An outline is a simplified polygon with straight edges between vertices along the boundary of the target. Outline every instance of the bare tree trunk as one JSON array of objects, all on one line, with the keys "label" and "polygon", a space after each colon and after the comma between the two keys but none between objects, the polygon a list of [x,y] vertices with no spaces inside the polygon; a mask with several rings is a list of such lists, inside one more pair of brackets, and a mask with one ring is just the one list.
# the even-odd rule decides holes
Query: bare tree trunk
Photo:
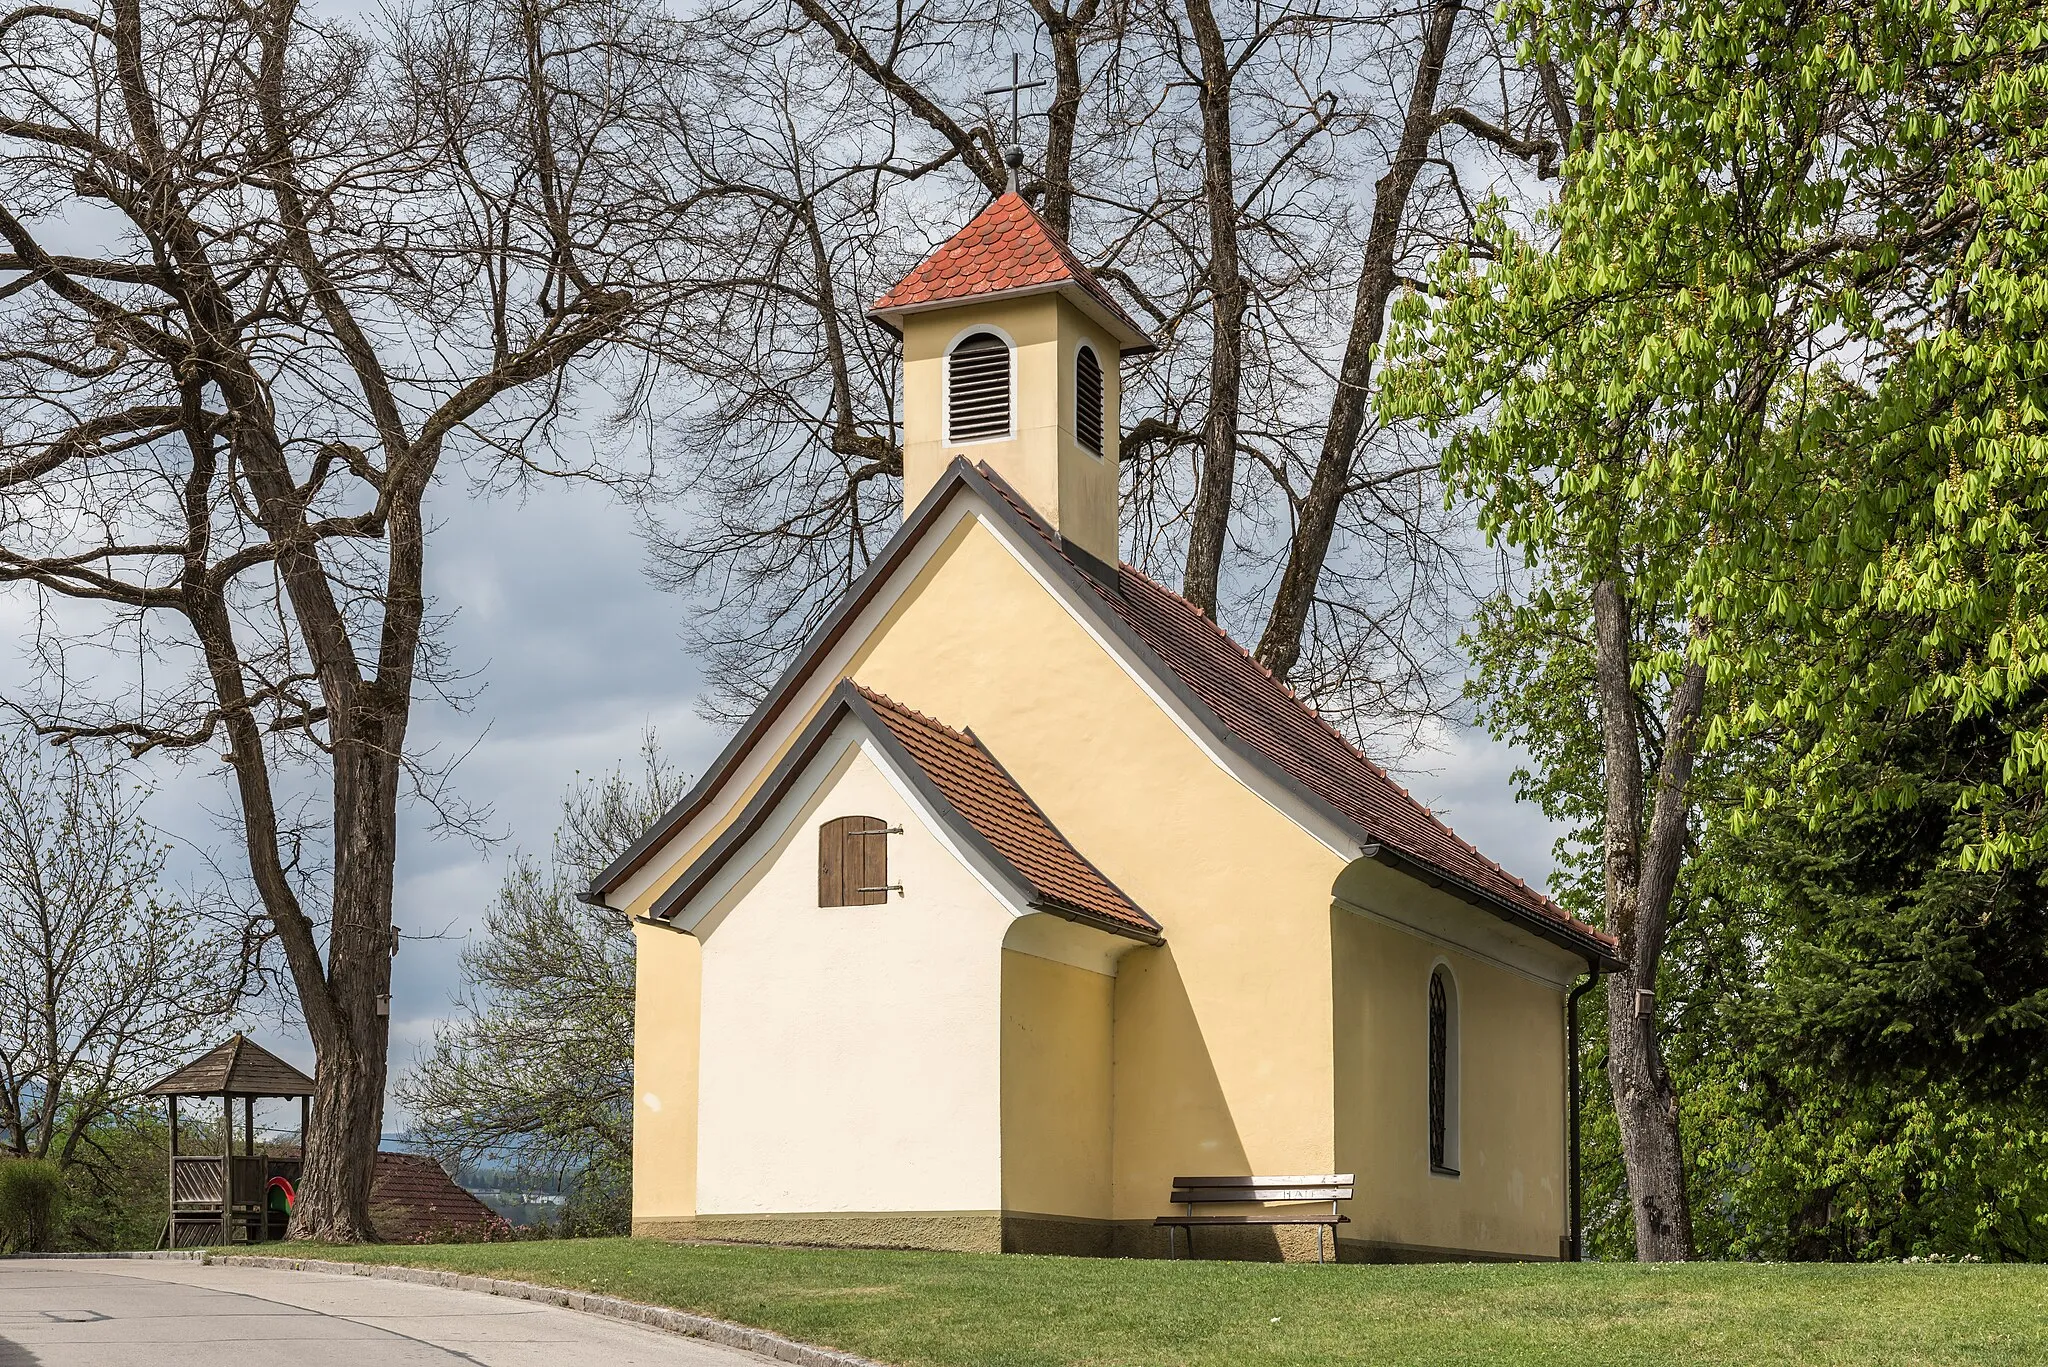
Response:
[{"label": "bare tree trunk", "polygon": [[1062,239],[1070,238],[1075,187],[1072,178],[1072,159],[1081,106],[1082,82],[1079,59],[1082,37],[1097,13],[1098,0],[1085,0],[1070,11],[1057,9],[1046,0],[1033,0],[1033,7],[1047,33],[1052,48],[1054,76],[1052,97],[1047,112],[1047,131],[1043,168],[1043,194],[1038,208],[1041,215]]},{"label": "bare tree trunk", "polygon": [[1196,489],[1182,593],[1188,601],[1213,619],[1235,485],[1243,355],[1243,323],[1247,302],[1238,244],[1239,217],[1233,159],[1231,96],[1235,73],[1208,0],[1187,0],[1186,7],[1201,63],[1200,109],[1202,118],[1205,163],[1204,196],[1211,255],[1208,272],[1212,334],[1207,404],[1202,433],[1202,461]]},{"label": "bare tree trunk", "polygon": [[293,1236],[347,1243],[376,1237],[369,1214],[369,1197],[380,1140],[387,1067],[389,974],[395,934],[391,918],[397,836],[397,755],[402,753],[404,717],[370,704],[358,721],[362,734],[336,744],[334,780],[337,846],[325,991],[330,1007],[313,1036],[319,1063],[310,1132],[306,1135],[304,1201],[293,1212]]},{"label": "bare tree trunk", "polygon": [[1639,1257],[1643,1261],[1689,1261],[1694,1251],[1675,1088],[1660,1053],[1656,993],[1658,971],[1668,932],[1668,912],[1684,850],[1688,809],[1686,794],[1696,751],[1705,680],[1704,665],[1688,662],[1670,701],[1646,844],[1639,705],[1631,675],[1631,612],[1622,583],[1611,575],[1594,587],[1596,673],[1607,798],[1605,820],[1605,893],[1608,927],[1619,938],[1622,969],[1608,978],[1609,1078],[1619,1123]]},{"label": "bare tree trunk", "polygon": [[386,1077],[385,1020],[362,1022],[362,1037],[324,1033],[314,1037],[320,1060],[306,1139],[299,1191],[303,1193],[292,1213],[289,1237],[335,1243],[371,1242],[376,1236],[369,1212]]},{"label": "bare tree trunk", "polygon": [[1286,679],[1299,660],[1302,636],[1314,604],[1317,585],[1349,487],[1353,463],[1368,413],[1372,364],[1396,281],[1396,261],[1409,199],[1439,126],[1436,110],[1438,92],[1460,7],[1460,0],[1435,0],[1426,23],[1400,140],[1393,163],[1376,185],[1373,213],[1356,292],[1353,315],[1318,462],[1300,508],[1287,562],[1256,655],[1276,675]]}]

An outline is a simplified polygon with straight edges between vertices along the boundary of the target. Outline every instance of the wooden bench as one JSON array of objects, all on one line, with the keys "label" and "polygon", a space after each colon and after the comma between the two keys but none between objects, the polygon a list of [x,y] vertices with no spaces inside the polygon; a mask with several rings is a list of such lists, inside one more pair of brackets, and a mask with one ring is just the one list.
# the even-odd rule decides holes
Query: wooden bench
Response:
[{"label": "wooden bench", "polygon": [[[1328,1228],[1334,1253],[1337,1227],[1350,1219],[1337,1211],[1338,1202],[1353,1198],[1353,1174],[1300,1176],[1186,1176],[1174,1178],[1171,1202],[1185,1206],[1185,1214],[1157,1217],[1155,1226],[1169,1228],[1169,1257],[1175,1256],[1174,1227],[1187,1231],[1188,1255],[1192,1258],[1192,1230],[1199,1226],[1317,1225],[1318,1261],[1323,1262],[1323,1229]],[[1195,1214],[1196,1205],[1308,1202],[1329,1201],[1329,1212],[1269,1209],[1239,1214]]]}]

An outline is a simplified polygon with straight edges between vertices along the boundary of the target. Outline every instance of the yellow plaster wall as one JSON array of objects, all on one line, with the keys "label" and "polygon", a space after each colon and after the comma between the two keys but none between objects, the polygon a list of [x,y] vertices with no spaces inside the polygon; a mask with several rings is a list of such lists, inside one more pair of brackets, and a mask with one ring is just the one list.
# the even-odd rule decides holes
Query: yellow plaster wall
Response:
[{"label": "yellow plaster wall", "polygon": [[1106,1219],[1111,1215],[1111,1045],[1113,977],[1008,949],[1002,953],[1002,1203],[1005,1210]]},{"label": "yellow plaster wall", "polygon": [[1331,1050],[1330,889],[1343,861],[1219,768],[1023,568],[991,531],[977,525],[951,545],[916,594],[902,601],[851,667],[859,681],[955,726],[970,728],[1071,841],[1163,925],[1172,950],[1135,949],[1120,962],[1115,1004],[1115,1215],[1127,1219],[1165,1212],[1171,1176],[1242,1158],[1241,1171],[1327,1171],[1334,1155]]},{"label": "yellow plaster wall", "polygon": [[[1065,536],[1112,566],[1120,561],[1120,356],[1116,344],[1074,307],[1062,301],[1057,341],[1058,389],[1058,445],[1060,452],[1060,528]],[[1092,347],[1103,373],[1103,453],[1094,453],[1078,443],[1075,425],[1078,397],[1076,362],[1082,344]]]},{"label": "yellow plaster wall", "polygon": [[[1077,308],[1053,293],[933,309],[904,318],[904,497],[906,510],[916,506],[956,456],[991,465],[1051,525],[1095,556],[1114,564],[1118,557],[1118,447],[1120,386],[1117,346]],[[1012,339],[1015,349],[1016,410],[1013,439],[948,445],[943,439],[944,357],[953,343],[968,332],[991,327]],[[1104,370],[1105,452],[1100,456],[1081,447],[1074,437],[1075,391],[1074,363],[1083,342],[1092,345]]]},{"label": "yellow plaster wall", "polygon": [[635,1221],[688,1218],[696,1212],[697,1112],[701,946],[695,938],[661,927],[636,924],[634,1097],[633,1106],[633,1217]]},{"label": "yellow plaster wall", "polygon": [[[1290,1058],[1279,1049],[1269,1063],[1229,1048],[1221,1068],[1208,1041],[1227,1021],[1203,1022],[1182,973],[1177,942],[1128,954],[1120,965],[1115,1000],[1118,1028],[1115,1035],[1116,1208],[1119,1218],[1134,1219],[1171,1211],[1166,1201],[1173,1176],[1331,1172],[1332,1137],[1326,1128],[1330,1114],[1326,1071],[1311,1057]],[[1282,1127],[1272,1126],[1275,1108],[1306,1111],[1306,1124]],[[1292,1024],[1304,1034],[1286,1042],[1313,1041],[1318,1023],[1298,1018]],[[1228,993],[1215,993],[1216,1010],[1231,1010]],[[1252,1097],[1267,1110],[1263,1116],[1243,1103]],[[1240,1116],[1251,1126],[1249,1136],[1240,1129]],[[1254,1017],[1242,1023],[1256,1030]]]},{"label": "yellow plaster wall", "polygon": [[[1394,1245],[1555,1258],[1565,1225],[1564,1048],[1562,994],[1545,983],[1358,913],[1335,907],[1331,912],[1334,951],[1338,1168],[1357,1173],[1359,1191],[1344,1238]],[[1435,1176],[1429,1166],[1427,1083],[1428,982],[1437,963],[1449,965],[1458,991],[1459,1177]]]}]

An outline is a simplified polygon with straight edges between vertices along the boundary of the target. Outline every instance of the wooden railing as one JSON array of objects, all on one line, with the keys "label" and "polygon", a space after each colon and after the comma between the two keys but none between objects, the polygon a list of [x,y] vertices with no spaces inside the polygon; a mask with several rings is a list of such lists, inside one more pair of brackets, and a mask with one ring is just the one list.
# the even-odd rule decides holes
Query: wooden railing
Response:
[{"label": "wooden railing", "polygon": [[[268,1189],[271,1178],[282,1176],[296,1184],[302,1168],[301,1159],[250,1155],[179,1155],[171,1163],[172,1244],[181,1247],[272,1237],[283,1233],[268,1216]],[[224,1160],[232,1185],[226,1234],[222,1233]]]},{"label": "wooden railing", "polygon": [[217,1155],[180,1155],[173,1159],[171,1201],[174,1206],[208,1206],[218,1211],[222,1198],[222,1157]]}]

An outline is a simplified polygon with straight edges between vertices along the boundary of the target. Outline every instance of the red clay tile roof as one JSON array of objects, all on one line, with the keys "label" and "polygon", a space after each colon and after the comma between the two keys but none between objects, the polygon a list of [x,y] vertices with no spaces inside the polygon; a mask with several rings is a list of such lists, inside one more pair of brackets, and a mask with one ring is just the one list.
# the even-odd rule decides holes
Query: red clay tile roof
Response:
[{"label": "red clay tile roof", "polygon": [[506,1221],[474,1195],[454,1182],[434,1159],[421,1155],[379,1151],[376,1156],[370,1201],[371,1218],[379,1240],[388,1243],[408,1243],[510,1236],[510,1228]]},{"label": "red clay tile roof", "polygon": [[[1081,576],[1233,734],[1263,754],[1316,797],[1385,846],[1472,888],[1613,948],[1614,937],[1572,917],[1548,897],[1500,867],[1459,836],[1351,744],[1209,618],[1185,600],[1125,563],[1119,566],[1117,590],[1112,593],[1090,575]],[[1059,554],[1065,554],[1057,539],[985,464],[980,470]]]},{"label": "red clay tile roof", "polygon": [[1140,338],[1146,333],[1019,194],[1007,191],[932,253],[874,304],[870,313],[878,314],[1008,291],[1072,283]]},{"label": "red clay tile roof", "polygon": [[1033,893],[1047,901],[1156,936],[1161,927],[1074,849],[972,734],[957,731],[858,684],[855,689],[951,805],[1031,886]]}]

